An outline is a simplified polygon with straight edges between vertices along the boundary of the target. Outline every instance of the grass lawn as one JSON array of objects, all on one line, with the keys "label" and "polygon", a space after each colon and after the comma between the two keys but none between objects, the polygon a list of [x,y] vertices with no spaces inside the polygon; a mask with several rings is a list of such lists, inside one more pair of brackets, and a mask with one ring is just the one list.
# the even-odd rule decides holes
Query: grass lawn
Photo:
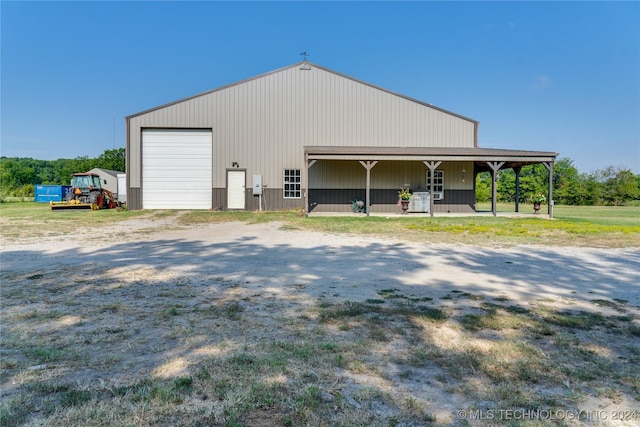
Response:
[{"label": "grass lawn", "polygon": [[554,210],[555,217],[562,220],[566,220],[590,222],[595,224],[610,225],[618,226],[623,225],[638,226],[640,223],[640,207],[636,206],[627,206],[613,207],[599,206],[589,207],[567,206],[557,206]]},{"label": "grass lawn", "polygon": [[[556,205],[554,208],[554,218],[559,220],[572,221],[584,221],[604,225],[636,225],[640,224],[640,206],[574,206]],[[514,204],[499,203],[497,207],[497,212],[514,212]],[[527,213],[532,213],[533,211],[530,204],[520,204],[520,212]],[[478,205],[478,210],[491,211],[491,203],[483,203]],[[541,215],[546,216],[547,212],[547,204],[541,207]]]},{"label": "grass lawn", "polygon": [[[554,220],[547,220],[545,215],[535,218],[512,218],[479,216],[457,217],[344,217],[304,217],[292,212],[159,211],[125,211],[105,210],[97,211],[75,210],[51,212],[47,205],[32,203],[6,203],[0,205],[0,224],[3,238],[35,237],[68,233],[69,227],[102,226],[108,231],[108,225],[114,221],[124,221],[131,218],[145,218],[151,221],[167,217],[180,215],[178,222],[186,225],[215,222],[242,221],[253,223],[277,221],[292,229],[307,229],[334,233],[367,234],[434,243],[465,243],[477,245],[507,245],[532,244],[592,247],[640,247],[640,207],[610,207],[554,206]],[[498,205],[498,212],[513,212],[513,205]],[[523,204],[522,211],[528,208]],[[487,208],[481,204],[480,209]]]},{"label": "grass lawn", "polygon": [[[251,222],[282,221],[291,229],[309,229],[326,232],[354,234],[366,234],[433,243],[465,243],[479,245],[504,245],[533,244],[588,247],[640,247],[640,207],[583,207],[555,206],[555,220],[547,220],[547,216],[514,218],[478,216],[458,217],[377,217],[354,216],[336,217],[300,217],[288,212],[223,212],[191,211],[179,218],[182,223],[213,222],[235,220]],[[513,210],[513,206],[499,205],[499,212],[509,212]]]}]

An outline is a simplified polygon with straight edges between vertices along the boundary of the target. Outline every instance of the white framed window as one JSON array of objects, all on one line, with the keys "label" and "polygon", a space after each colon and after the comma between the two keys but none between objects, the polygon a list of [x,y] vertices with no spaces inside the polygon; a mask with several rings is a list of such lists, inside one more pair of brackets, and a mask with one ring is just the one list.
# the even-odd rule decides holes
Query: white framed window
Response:
[{"label": "white framed window", "polygon": [[[440,200],[444,199],[444,170],[434,170],[434,178],[433,182],[434,186],[434,200]],[[427,190],[431,191],[431,170],[427,170],[427,180],[426,187],[427,185]]]},{"label": "white framed window", "polygon": [[286,199],[297,199],[301,198],[301,169],[284,169],[283,178],[283,197]]}]

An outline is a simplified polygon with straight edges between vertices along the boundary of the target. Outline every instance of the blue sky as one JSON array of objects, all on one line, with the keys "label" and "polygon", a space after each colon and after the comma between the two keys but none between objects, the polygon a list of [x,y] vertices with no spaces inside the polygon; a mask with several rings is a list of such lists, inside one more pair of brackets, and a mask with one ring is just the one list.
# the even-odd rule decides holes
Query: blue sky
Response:
[{"label": "blue sky", "polygon": [[479,145],[484,148],[503,148],[554,151],[572,159],[582,173],[611,166],[629,168],[640,174],[640,2],[219,2],[0,2],[1,26],[1,156],[44,159],[94,157],[106,150],[125,146],[124,116],[302,61],[300,52],[307,51],[311,62],[381,87],[427,102],[479,121]]}]

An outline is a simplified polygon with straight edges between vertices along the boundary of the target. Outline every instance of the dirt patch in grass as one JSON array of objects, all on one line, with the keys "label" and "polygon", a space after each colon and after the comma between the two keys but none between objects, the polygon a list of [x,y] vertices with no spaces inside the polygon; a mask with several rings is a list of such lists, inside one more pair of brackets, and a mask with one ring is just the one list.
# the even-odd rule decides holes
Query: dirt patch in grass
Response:
[{"label": "dirt patch in grass", "polygon": [[402,426],[417,425],[637,425],[640,396],[640,255],[636,249],[526,247],[497,248],[419,243],[393,239],[293,230],[277,222],[185,224],[170,216],[133,218],[109,225],[106,239],[95,239],[103,225],[76,239],[11,237],[2,244],[2,321],[0,381],[2,425],[215,425],[234,426],[299,425]]}]

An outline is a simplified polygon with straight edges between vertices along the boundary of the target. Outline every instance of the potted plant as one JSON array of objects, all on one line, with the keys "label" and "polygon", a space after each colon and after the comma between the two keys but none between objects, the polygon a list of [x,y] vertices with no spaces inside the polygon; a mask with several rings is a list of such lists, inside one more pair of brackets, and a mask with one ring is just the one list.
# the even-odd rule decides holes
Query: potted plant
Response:
[{"label": "potted plant", "polygon": [[407,214],[408,212],[409,201],[411,197],[411,194],[410,189],[406,188],[407,189],[401,189],[398,193],[402,209],[402,214]]},{"label": "potted plant", "polygon": [[546,196],[541,192],[537,192],[530,196],[530,201],[533,203],[534,213],[537,214],[539,213],[541,203],[545,202],[546,200]]}]

